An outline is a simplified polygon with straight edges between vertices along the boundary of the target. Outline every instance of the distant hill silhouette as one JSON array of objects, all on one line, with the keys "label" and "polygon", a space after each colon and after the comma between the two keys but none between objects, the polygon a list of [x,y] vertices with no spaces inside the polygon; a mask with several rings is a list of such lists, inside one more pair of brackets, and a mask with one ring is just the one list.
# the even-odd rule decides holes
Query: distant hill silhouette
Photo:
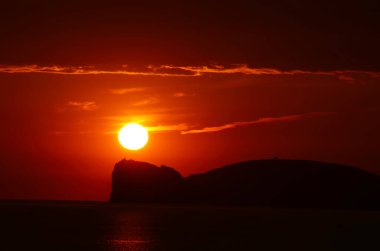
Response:
[{"label": "distant hill silhouette", "polygon": [[272,159],[270,160],[255,160],[228,165],[202,174],[197,174],[184,178],[174,169],[167,167],[158,167],[148,163],[129,160],[123,160],[116,164],[113,173],[111,202],[174,202],[212,204],[284,207],[340,208],[351,208],[380,209],[380,176],[372,174],[358,168],[344,165],[302,160],[284,160]]}]

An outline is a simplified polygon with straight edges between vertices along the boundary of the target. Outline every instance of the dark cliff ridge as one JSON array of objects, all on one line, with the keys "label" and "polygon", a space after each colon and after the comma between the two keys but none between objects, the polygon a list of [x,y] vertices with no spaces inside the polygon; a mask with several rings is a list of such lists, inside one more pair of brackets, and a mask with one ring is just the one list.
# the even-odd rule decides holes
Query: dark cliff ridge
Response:
[{"label": "dark cliff ridge", "polygon": [[112,190],[110,202],[171,202],[213,204],[263,206],[329,208],[347,208],[380,209],[380,176],[375,175],[354,167],[344,165],[302,160],[282,160],[272,159],[270,160],[255,160],[228,165],[205,173],[192,175],[184,179],[175,169],[163,166],[158,167],[148,163],[129,160],[122,160],[116,164],[112,176]]}]

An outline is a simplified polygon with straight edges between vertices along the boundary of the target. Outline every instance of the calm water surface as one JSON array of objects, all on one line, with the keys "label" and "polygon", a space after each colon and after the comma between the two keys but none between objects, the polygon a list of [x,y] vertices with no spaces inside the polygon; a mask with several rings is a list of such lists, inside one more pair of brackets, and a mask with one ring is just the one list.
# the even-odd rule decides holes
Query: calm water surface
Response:
[{"label": "calm water surface", "polygon": [[12,250],[89,250],[94,251],[101,250],[118,251],[163,250],[167,251],[176,250],[311,250],[380,250],[380,212],[372,211],[290,209],[213,207],[177,205],[145,205],[141,204],[111,205],[105,203],[63,202],[0,202],[0,249],[5,251]]}]

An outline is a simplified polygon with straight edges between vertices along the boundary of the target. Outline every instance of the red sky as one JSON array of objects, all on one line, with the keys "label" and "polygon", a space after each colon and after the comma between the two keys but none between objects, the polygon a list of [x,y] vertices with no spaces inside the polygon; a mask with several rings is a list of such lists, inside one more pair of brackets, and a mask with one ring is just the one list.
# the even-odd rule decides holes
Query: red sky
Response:
[{"label": "red sky", "polygon": [[[375,1],[364,2],[359,5],[323,4],[297,4],[293,1],[267,4],[261,0],[254,3],[235,3],[231,5],[155,3],[147,4],[100,5],[84,3],[44,4],[36,2],[19,5],[7,5],[1,10],[0,71],[0,113],[2,118],[0,126],[0,199],[62,199],[107,200],[110,190],[111,174],[114,163],[124,157],[175,167],[184,175],[204,171],[233,162],[277,156],[281,158],[309,159],[350,164],[380,174],[379,142],[380,138],[380,78],[378,22],[379,6]],[[150,128],[150,141],[144,149],[137,152],[126,151],[118,144],[116,132],[127,122],[138,122]]]}]

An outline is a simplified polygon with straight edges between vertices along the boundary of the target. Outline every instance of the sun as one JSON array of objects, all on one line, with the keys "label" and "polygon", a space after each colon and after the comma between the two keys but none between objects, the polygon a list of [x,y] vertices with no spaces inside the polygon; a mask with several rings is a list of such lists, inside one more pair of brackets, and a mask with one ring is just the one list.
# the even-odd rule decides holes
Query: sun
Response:
[{"label": "sun", "polygon": [[121,145],[125,148],[129,150],[138,150],[144,147],[147,143],[149,138],[147,129],[140,125],[136,123],[130,123],[125,126],[119,131],[118,136],[119,141]]}]

